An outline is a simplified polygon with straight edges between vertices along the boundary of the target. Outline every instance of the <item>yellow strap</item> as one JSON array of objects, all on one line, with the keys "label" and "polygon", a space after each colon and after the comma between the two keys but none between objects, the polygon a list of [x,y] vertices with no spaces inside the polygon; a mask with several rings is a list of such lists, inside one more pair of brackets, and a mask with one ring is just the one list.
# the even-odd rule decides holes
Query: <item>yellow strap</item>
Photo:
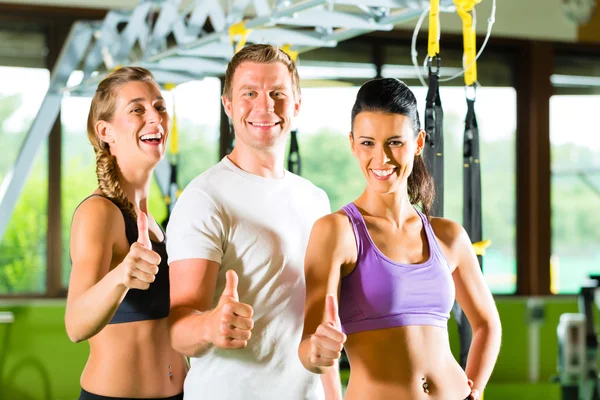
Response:
[{"label": "yellow strap", "polygon": [[483,0],[454,0],[458,13],[462,20],[463,26],[464,67],[467,68],[464,75],[466,86],[473,86],[477,81],[476,49],[476,32],[473,26],[473,19],[472,12],[476,4],[480,3]]},{"label": "yellow strap", "polygon": [[229,29],[229,35],[232,43],[236,43],[237,36],[241,36],[235,47],[235,53],[239,52],[245,45],[247,40],[248,35],[253,31],[250,29],[246,29],[245,25],[245,21],[241,21],[241,22],[231,25]]},{"label": "yellow strap", "polygon": [[176,85],[172,83],[165,83],[164,85],[165,89],[172,92],[173,100],[173,110],[171,119],[170,138],[170,153],[174,156],[178,154],[178,148],[179,150],[178,141],[178,129],[176,112],[175,101],[175,94],[173,91],[176,87]]},{"label": "yellow strap", "polygon": [[558,294],[560,290],[560,260],[558,255],[554,254],[550,258],[550,290],[552,294]]},{"label": "yellow strap", "polygon": [[465,10],[469,12],[472,11],[477,4],[481,3],[482,0],[454,0],[454,2],[457,8],[460,8]]},{"label": "yellow strap", "polygon": [[438,55],[440,50],[439,45],[440,30],[439,21],[439,0],[431,0],[430,3],[429,20],[428,43],[428,54],[430,58],[432,58]]},{"label": "yellow strap", "polygon": [[492,242],[490,241],[492,240],[484,240],[482,241],[476,242],[472,244],[473,247],[476,255],[481,256],[485,255],[485,252],[486,248],[490,246]]},{"label": "yellow strap", "polygon": [[179,150],[178,141],[178,132],[177,117],[175,111],[173,111],[173,114],[171,119],[170,140],[171,140],[170,147],[170,153],[174,156],[178,154],[178,148]]},{"label": "yellow strap", "polygon": [[286,44],[280,49],[290,56],[290,57],[295,63],[297,60],[297,58],[299,53],[300,52],[291,50],[291,46],[290,44]]}]

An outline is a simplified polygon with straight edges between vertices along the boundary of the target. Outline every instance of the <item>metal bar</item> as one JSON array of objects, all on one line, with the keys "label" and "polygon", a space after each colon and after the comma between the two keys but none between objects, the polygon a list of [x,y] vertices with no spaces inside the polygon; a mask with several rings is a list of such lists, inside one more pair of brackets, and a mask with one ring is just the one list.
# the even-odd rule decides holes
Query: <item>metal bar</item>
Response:
[{"label": "metal bar", "polygon": [[585,173],[581,173],[577,175],[579,176],[579,177],[584,183],[584,184],[598,195],[600,196],[600,188],[592,181],[587,177]]},{"label": "metal bar", "polygon": [[183,57],[176,56],[160,60],[157,64],[146,64],[150,69],[155,68],[176,72],[191,72],[196,71],[200,72],[204,75],[218,75],[223,74],[226,68],[227,64],[226,60],[212,59],[205,59],[197,57]]},{"label": "metal bar", "polygon": [[108,60],[107,57],[111,57],[110,46],[117,41],[118,35],[117,28],[118,24],[127,20],[129,13],[122,11],[109,11],[100,26],[95,26],[95,34],[97,37],[92,49],[87,56],[83,66],[84,80],[88,79],[91,75],[103,62],[106,64],[115,64],[112,59]]},{"label": "metal bar", "polygon": [[582,174],[591,175],[596,174],[600,174],[600,168],[581,168],[579,169],[568,169],[554,170],[551,172],[552,176],[572,176]]},{"label": "metal bar", "polygon": [[192,49],[188,50],[182,50],[177,54],[181,56],[191,57],[192,56],[196,57],[221,58],[225,60],[231,59],[234,54],[234,49],[230,41],[225,42],[216,42]]},{"label": "metal bar", "polygon": [[393,30],[393,24],[382,25],[372,16],[365,14],[349,13],[337,11],[327,11],[320,8],[305,11],[294,16],[290,17],[280,17],[276,18],[276,22],[280,24],[298,26],[316,26],[326,28],[337,28],[344,27],[354,29]]},{"label": "metal bar", "polygon": [[151,1],[146,3],[140,3],[134,10],[124,30],[118,39],[117,45],[118,51],[114,53],[111,51],[116,60],[117,64],[127,64],[129,59],[129,55],[137,40],[140,42],[140,47],[145,50],[146,44],[145,40],[149,37],[150,29],[146,20],[148,15],[152,7]]},{"label": "metal bar", "polygon": [[293,43],[302,46],[333,47],[337,46],[337,42],[312,31],[304,31],[279,28],[266,28],[268,29],[253,30],[248,36],[247,41],[253,43],[269,43],[278,46],[282,46],[289,43]]}]

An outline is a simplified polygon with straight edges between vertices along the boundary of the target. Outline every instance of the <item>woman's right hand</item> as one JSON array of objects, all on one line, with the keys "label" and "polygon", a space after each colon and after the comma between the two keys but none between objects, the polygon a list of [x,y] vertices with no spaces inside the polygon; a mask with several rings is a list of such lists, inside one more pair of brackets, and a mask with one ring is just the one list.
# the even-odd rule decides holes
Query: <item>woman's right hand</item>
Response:
[{"label": "woman's right hand", "polygon": [[152,282],[154,282],[155,277],[158,272],[161,259],[160,255],[152,250],[152,245],[149,237],[148,226],[148,219],[145,213],[140,212],[137,219],[138,231],[138,240],[131,245],[129,252],[122,262],[114,269],[118,271],[118,276],[121,284],[129,289],[134,289],[147,290]]},{"label": "woman's right hand", "polygon": [[309,361],[313,367],[322,368],[332,367],[340,357],[343,346],[346,340],[346,336],[341,329],[341,324],[338,313],[337,300],[331,295],[327,295],[325,303],[325,319],[317,328],[315,333],[310,336],[310,354]]}]

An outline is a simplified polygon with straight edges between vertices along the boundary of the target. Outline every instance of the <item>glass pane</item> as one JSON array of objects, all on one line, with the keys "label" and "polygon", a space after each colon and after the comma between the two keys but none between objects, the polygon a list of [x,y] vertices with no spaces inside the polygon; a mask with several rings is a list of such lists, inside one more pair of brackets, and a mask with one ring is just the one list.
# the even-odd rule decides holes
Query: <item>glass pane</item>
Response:
[{"label": "glass pane", "polygon": [[[577,293],[582,282],[591,273],[600,273],[600,249],[597,245],[600,241],[600,218],[597,211],[600,206],[600,142],[597,129],[585,122],[585,118],[593,118],[600,103],[600,95],[558,95],[550,98],[551,167],[552,165],[551,191],[552,223],[552,248],[553,258],[551,280],[553,293]],[[584,119],[582,126],[574,122],[573,115]]]},{"label": "glass pane", "polygon": [[359,87],[352,86],[348,87],[302,88],[302,105],[300,113],[296,121],[301,159],[301,174],[316,185],[326,191],[329,197],[332,212],[338,210],[344,205],[358,197],[363,191],[365,187],[365,182],[361,171],[351,152],[348,136],[350,132],[350,113]]},{"label": "glass pane", "polygon": [[64,96],[62,102],[61,118],[62,128],[62,180],[61,191],[62,223],[61,227],[62,241],[62,272],[61,277],[62,283],[66,287],[69,279],[71,262],[69,253],[70,227],[73,214],[76,208],[84,198],[92,193],[97,186],[97,181],[95,171],[95,155],[92,147],[88,140],[86,130],[87,117],[89,110],[91,98],[87,97],[72,97]]},{"label": "glass pane", "polygon": [[[40,294],[46,292],[47,208],[48,188],[47,141],[44,142],[35,158],[33,166],[13,212],[12,216],[0,243],[0,295],[27,294]],[[0,140],[3,145],[3,155],[0,159],[0,183],[12,168],[30,127],[47,90],[49,83],[49,73],[46,69],[0,67]]]},{"label": "glass pane", "polygon": [[176,89],[175,103],[177,123],[179,135],[179,156],[173,159],[179,165],[177,181],[180,188],[185,188],[190,181],[198,175],[214,165],[219,161],[219,144],[221,101],[221,86],[219,78],[206,78],[201,81],[193,81],[179,85]]},{"label": "glass pane", "polygon": [[[516,178],[515,162],[516,114],[516,90],[511,87],[480,87],[477,91],[477,96],[475,105],[480,137],[481,174],[482,192],[482,223],[484,240],[491,240],[492,244],[486,251],[483,260],[483,270],[486,281],[493,293],[502,294],[513,294],[516,290]],[[442,86],[440,92],[444,113],[444,217],[462,224],[463,192],[462,182],[463,170],[463,146],[464,122],[467,110],[464,87],[447,87]],[[413,87],[420,106],[421,119],[424,111],[427,89],[422,87]],[[502,104],[502,112],[498,112],[497,104]]]}]

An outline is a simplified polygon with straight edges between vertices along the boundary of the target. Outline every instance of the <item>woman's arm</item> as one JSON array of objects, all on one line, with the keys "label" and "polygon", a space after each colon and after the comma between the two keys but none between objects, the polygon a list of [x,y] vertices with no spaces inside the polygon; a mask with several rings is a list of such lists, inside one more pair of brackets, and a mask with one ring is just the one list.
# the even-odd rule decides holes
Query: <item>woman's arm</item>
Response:
[{"label": "woman's arm", "polygon": [[118,266],[110,270],[116,238],[121,228],[123,236],[125,231],[122,214],[118,208],[107,200],[100,197],[92,197],[84,202],[75,213],[71,229],[71,241],[70,246],[72,266],[65,319],[67,334],[74,343],[89,339],[102,330],[111,319],[129,289],[132,288],[146,290],[154,280],[160,261],[160,256],[152,250],[148,234],[146,214],[139,214],[138,227],[141,234],[138,242],[132,245],[128,254]]},{"label": "woman's arm", "polygon": [[472,246],[471,240],[465,230],[459,225],[452,222],[450,229],[453,234],[452,252],[457,266],[452,274],[456,289],[456,299],[463,310],[472,328],[473,336],[468,358],[466,370],[467,377],[473,381],[472,391],[481,393],[487,384],[492,372],[500,350],[501,340],[501,325],[499,315],[492,295],[485,281],[478,261]]},{"label": "woman's arm", "polygon": [[352,252],[356,253],[353,233],[348,219],[345,214],[336,213],[324,217],[317,221],[313,227],[309,241],[305,259],[306,295],[304,328],[298,352],[301,362],[306,369],[314,373],[320,374],[325,390],[327,399],[341,399],[341,390],[338,369],[338,362],[346,337],[341,330],[337,304],[342,265],[347,264],[352,257]]}]

